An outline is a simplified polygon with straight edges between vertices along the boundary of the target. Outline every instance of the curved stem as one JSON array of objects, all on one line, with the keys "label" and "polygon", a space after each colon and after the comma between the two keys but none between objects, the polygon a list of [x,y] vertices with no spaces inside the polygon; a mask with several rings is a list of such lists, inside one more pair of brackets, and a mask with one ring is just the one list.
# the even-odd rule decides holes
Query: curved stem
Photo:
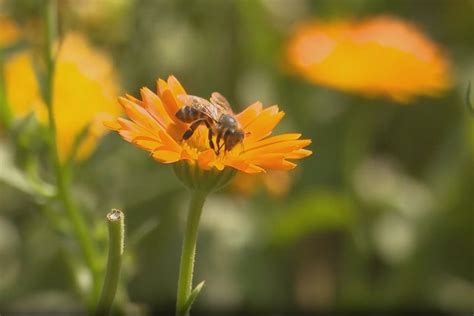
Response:
[{"label": "curved stem", "polygon": [[55,54],[53,50],[53,44],[56,39],[57,33],[57,5],[56,0],[49,0],[45,6],[45,21],[46,25],[45,36],[45,53],[46,75],[46,85],[44,91],[44,100],[47,107],[49,126],[49,142],[50,158],[53,163],[55,172],[58,197],[63,203],[67,215],[71,223],[87,265],[91,272],[93,281],[93,302],[95,302],[100,292],[100,270],[96,261],[96,253],[94,245],[89,233],[84,219],[81,213],[78,211],[73,202],[65,175],[66,171],[61,162],[59,156],[56,138],[56,124],[54,114],[53,99],[55,60]]},{"label": "curved stem", "polygon": [[197,239],[198,233],[198,228],[203,206],[208,193],[204,191],[195,190],[192,193],[184,237],[183,241],[180,265],[177,296],[176,313],[177,316],[185,316],[189,315],[189,307],[187,303],[191,295],[192,289],[192,282]]},{"label": "curved stem", "polygon": [[109,247],[106,272],[100,298],[98,304],[97,303],[96,315],[109,315],[116,293],[119,281],[122,258],[124,246],[124,215],[120,210],[114,209],[109,213],[107,214],[107,218],[109,234]]}]

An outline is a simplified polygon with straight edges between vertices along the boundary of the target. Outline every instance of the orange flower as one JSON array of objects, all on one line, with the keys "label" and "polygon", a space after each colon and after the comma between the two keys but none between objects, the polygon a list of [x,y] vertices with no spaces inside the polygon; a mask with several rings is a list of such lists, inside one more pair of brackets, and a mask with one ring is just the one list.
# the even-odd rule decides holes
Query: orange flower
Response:
[{"label": "orange flower", "polygon": [[304,77],[314,83],[334,87],[342,90],[356,92],[366,95],[386,95],[400,102],[407,102],[417,95],[436,95],[449,87],[451,82],[450,78],[449,63],[435,43],[430,40],[413,25],[393,17],[383,16],[368,19],[360,22],[348,21],[306,23],[298,27],[288,43],[287,51],[288,61],[293,68]]},{"label": "orange flower", "polygon": [[163,163],[174,163],[183,160],[204,170],[216,169],[221,171],[226,167],[230,167],[246,173],[259,173],[268,169],[287,170],[295,168],[296,164],[289,161],[309,156],[312,152],[303,148],[309,145],[312,141],[300,138],[302,134],[294,133],[268,137],[284,115],[275,105],[264,109],[260,102],[256,102],[237,115],[236,118],[246,134],[242,144],[236,146],[230,151],[221,151],[218,156],[215,151],[209,147],[207,127],[203,126],[198,127],[192,137],[186,141],[182,141],[183,134],[189,128],[189,124],[183,123],[174,116],[183,104],[177,96],[187,93],[175,77],[170,76],[167,82],[160,79],[157,83],[157,94],[146,88],[141,89],[141,101],[129,95],[119,98],[119,102],[130,120],[120,118],[111,122],[106,122],[106,126],[116,131],[127,141],[150,152],[153,158]]}]

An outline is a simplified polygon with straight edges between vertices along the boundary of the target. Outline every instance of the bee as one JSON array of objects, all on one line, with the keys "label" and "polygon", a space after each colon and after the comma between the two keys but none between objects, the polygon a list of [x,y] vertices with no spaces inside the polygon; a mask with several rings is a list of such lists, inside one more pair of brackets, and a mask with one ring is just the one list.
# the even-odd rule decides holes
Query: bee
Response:
[{"label": "bee", "polygon": [[[182,122],[190,124],[189,129],[185,131],[182,137],[183,141],[189,139],[197,128],[203,124],[208,128],[208,139],[210,148],[218,154],[223,147],[225,152],[232,150],[235,146],[243,141],[245,134],[244,130],[240,126],[236,118],[227,99],[218,92],[213,92],[209,101],[200,97],[189,95],[181,95],[177,97],[185,104],[174,114]],[[214,145],[213,136],[216,135],[216,142]]]}]

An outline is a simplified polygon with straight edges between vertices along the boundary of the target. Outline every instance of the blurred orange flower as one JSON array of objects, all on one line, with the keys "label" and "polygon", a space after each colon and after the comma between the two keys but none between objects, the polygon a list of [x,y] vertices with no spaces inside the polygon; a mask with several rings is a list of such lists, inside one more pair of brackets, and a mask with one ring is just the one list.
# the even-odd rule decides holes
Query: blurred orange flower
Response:
[{"label": "blurred orange flower", "polygon": [[[111,64],[104,54],[92,49],[84,37],[80,34],[72,33],[65,37],[59,48],[54,76],[54,87],[53,104],[57,129],[57,139],[60,156],[63,161],[70,155],[76,138],[87,128],[87,132],[77,151],[75,159],[80,160],[88,157],[95,147],[99,138],[107,131],[103,124],[103,120],[112,118],[121,113],[115,104],[115,98],[118,93],[118,88],[116,74]],[[5,81],[8,102],[15,117],[21,117],[33,110],[43,124],[47,122],[47,113],[46,108],[40,96],[40,91],[34,70],[32,54],[28,51],[23,51],[16,54],[7,60],[5,66]]]},{"label": "blurred orange flower", "polygon": [[305,139],[300,139],[301,134],[295,133],[268,137],[284,115],[276,105],[263,109],[261,102],[256,102],[235,116],[238,122],[246,134],[243,140],[242,146],[238,145],[229,151],[222,151],[218,154],[209,146],[208,135],[208,129],[201,125],[187,141],[182,141],[183,134],[189,129],[189,124],[182,123],[175,115],[183,104],[179,96],[187,93],[175,77],[170,76],[167,81],[157,80],[157,94],[146,88],[141,89],[141,101],[129,95],[119,98],[119,102],[128,116],[131,120],[120,118],[105,124],[110,128],[116,131],[127,141],[150,152],[153,158],[164,163],[173,163],[184,160],[204,170],[216,169],[221,171],[226,167],[230,167],[246,173],[258,173],[263,172],[267,169],[286,170],[292,169],[297,165],[289,161],[309,156],[312,152],[303,148],[309,145],[312,141]]},{"label": "blurred orange flower", "polygon": [[250,196],[256,193],[261,189],[265,190],[271,197],[278,198],[286,196],[290,188],[293,181],[291,174],[281,171],[270,171],[268,172],[257,176],[241,173],[237,174],[231,185],[231,190],[235,191],[245,196]]},{"label": "blurred orange flower", "polygon": [[10,19],[4,16],[0,16],[0,47],[3,47],[11,45],[16,42],[19,38],[20,34],[20,31],[18,27],[15,22],[14,22]]},{"label": "blurred orange flower", "polygon": [[358,22],[350,21],[320,22],[311,22],[300,25],[292,35],[287,46],[287,59],[294,70],[313,83],[325,85],[370,96],[379,95],[386,95],[400,102],[408,102],[416,95],[436,95],[449,87],[451,83],[449,62],[436,44],[427,37],[412,24],[394,17],[380,16]]}]

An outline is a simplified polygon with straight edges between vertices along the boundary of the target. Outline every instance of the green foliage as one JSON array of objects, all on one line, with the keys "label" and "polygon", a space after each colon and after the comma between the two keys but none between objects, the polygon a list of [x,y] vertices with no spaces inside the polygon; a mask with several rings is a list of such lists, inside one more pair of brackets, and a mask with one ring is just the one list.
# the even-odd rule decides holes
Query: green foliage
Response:
[{"label": "green foliage", "polygon": [[347,196],[342,194],[322,189],[309,192],[297,197],[292,204],[274,219],[275,222],[273,230],[274,234],[273,239],[275,243],[280,244],[287,245],[295,243],[307,236],[323,232],[332,231],[346,231],[350,228],[354,221],[354,208]]}]

